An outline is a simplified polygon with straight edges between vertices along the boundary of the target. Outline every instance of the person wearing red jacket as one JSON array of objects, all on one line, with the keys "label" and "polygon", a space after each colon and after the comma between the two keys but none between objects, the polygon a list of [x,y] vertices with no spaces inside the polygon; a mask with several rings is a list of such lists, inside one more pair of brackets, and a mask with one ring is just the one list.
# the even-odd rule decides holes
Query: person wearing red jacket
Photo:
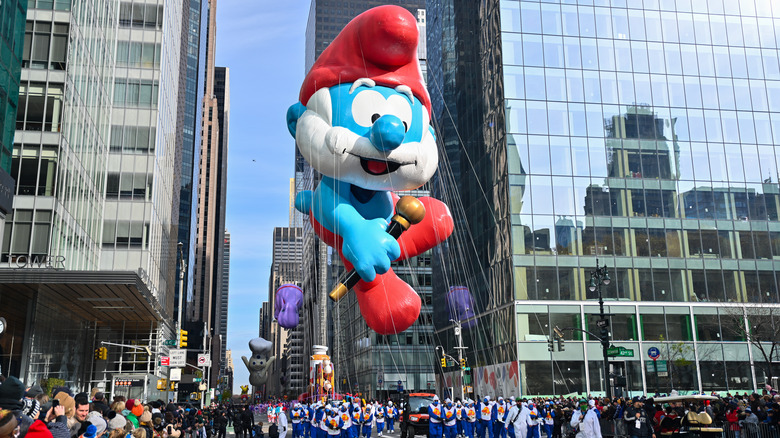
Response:
[{"label": "person wearing red jacket", "polygon": [[733,431],[735,438],[740,438],[740,431],[741,429],[739,425],[739,412],[738,408],[734,407],[728,407],[726,414],[726,418],[729,424],[729,430]]}]

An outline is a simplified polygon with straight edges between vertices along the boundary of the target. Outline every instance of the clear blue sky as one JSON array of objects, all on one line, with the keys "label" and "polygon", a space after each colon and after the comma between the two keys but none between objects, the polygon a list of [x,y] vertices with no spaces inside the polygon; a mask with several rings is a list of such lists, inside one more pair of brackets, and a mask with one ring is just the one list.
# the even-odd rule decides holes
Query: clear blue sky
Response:
[{"label": "clear blue sky", "polygon": [[228,331],[228,348],[232,350],[235,368],[234,388],[248,383],[248,373],[240,356],[249,356],[248,341],[258,335],[260,306],[267,298],[272,249],[272,229],[277,226],[288,226],[289,179],[293,176],[294,141],[286,129],[285,118],[287,108],[295,102],[304,76],[304,50],[305,30],[310,2],[306,0],[290,0],[282,2],[267,0],[219,0],[217,7],[216,65],[230,68],[230,105],[227,219],[227,228],[231,235],[231,253]]}]

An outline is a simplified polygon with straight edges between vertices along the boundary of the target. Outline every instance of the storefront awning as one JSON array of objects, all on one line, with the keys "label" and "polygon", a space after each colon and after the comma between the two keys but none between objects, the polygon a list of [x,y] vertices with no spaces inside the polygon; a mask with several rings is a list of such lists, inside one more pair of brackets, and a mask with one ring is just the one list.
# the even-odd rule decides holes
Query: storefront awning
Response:
[{"label": "storefront awning", "polygon": [[0,269],[0,294],[13,296],[36,297],[39,303],[45,303],[54,308],[63,308],[74,313],[87,321],[99,321],[109,323],[128,321],[149,322],[170,320],[170,316],[159,301],[153,295],[137,273],[130,271],[62,271],[43,269]]}]

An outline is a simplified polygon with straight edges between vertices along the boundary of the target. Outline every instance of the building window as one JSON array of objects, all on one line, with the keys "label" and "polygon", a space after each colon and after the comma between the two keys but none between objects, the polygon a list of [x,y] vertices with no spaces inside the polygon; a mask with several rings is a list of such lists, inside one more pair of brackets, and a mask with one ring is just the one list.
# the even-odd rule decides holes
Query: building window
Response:
[{"label": "building window", "polygon": [[65,23],[57,23],[34,21],[26,21],[25,36],[22,66],[26,68],[39,69],[65,70],[67,57],[67,46],[69,29],[69,25]]},{"label": "building window", "polygon": [[120,27],[129,27],[155,29],[162,29],[163,19],[163,7],[159,5],[138,3],[134,4],[129,2],[124,2],[120,3],[119,22]]},{"label": "building window", "polygon": [[112,199],[144,200],[147,201],[151,198],[151,191],[153,176],[145,173],[109,173],[107,178],[106,193],[106,197]]},{"label": "building window", "polygon": [[117,66],[125,67],[148,68],[159,68],[161,55],[161,44],[157,43],[148,43],[120,41],[117,48]]},{"label": "building window", "polygon": [[28,9],[39,9],[52,10],[67,11],[71,10],[71,0],[28,0]]},{"label": "building window", "polygon": [[158,86],[157,81],[140,80],[130,79],[117,79],[115,82],[114,95],[114,104],[118,106],[156,108],[158,100]]},{"label": "building window", "polygon": [[48,84],[41,82],[30,82],[20,84],[19,106],[17,114],[16,129],[21,130],[55,132],[60,132],[61,126],[63,99],[63,85]]},{"label": "building window", "polygon": [[11,175],[16,179],[16,194],[23,195],[54,196],[58,160],[57,146],[44,146],[39,150],[38,146],[27,146],[17,145],[14,151]]},{"label": "building window", "polygon": [[113,152],[134,153],[139,154],[153,153],[154,149],[156,133],[156,127],[112,125],[110,149]]},{"label": "building window", "polygon": [[149,224],[139,221],[113,220],[105,220],[102,242],[103,248],[114,248],[121,249],[136,248],[147,249],[149,236]]}]

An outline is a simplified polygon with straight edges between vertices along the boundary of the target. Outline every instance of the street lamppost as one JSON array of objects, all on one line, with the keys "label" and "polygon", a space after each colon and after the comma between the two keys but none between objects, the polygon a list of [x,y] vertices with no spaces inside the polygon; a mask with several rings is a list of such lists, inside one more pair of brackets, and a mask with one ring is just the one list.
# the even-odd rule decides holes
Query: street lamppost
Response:
[{"label": "street lamppost", "polygon": [[596,270],[592,271],[590,282],[588,289],[592,292],[597,292],[598,296],[600,311],[600,319],[597,323],[600,329],[600,339],[603,351],[604,385],[607,398],[611,398],[611,389],[609,383],[609,373],[608,350],[610,342],[609,335],[609,324],[604,311],[604,304],[601,289],[602,285],[606,286],[610,284],[611,280],[608,273],[606,265],[599,267],[598,262],[596,258]]}]

